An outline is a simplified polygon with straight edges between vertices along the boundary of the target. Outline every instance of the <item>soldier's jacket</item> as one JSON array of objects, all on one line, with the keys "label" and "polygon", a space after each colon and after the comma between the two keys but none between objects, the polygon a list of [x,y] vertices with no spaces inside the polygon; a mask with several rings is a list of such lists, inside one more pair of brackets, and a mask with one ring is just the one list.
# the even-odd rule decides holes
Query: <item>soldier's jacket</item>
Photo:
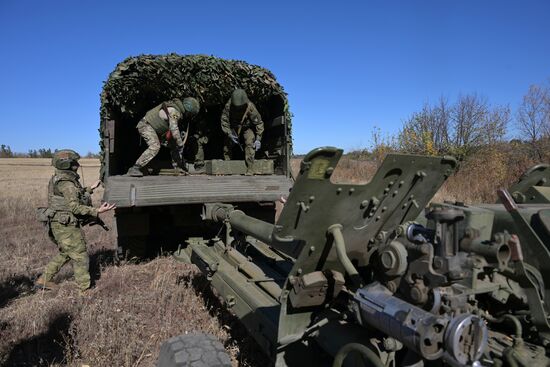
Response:
[{"label": "soldier's jacket", "polygon": [[50,180],[48,188],[48,206],[52,214],[51,221],[66,225],[72,225],[76,226],[88,219],[98,217],[98,210],[91,206],[91,189],[82,187],[79,181],[79,176],[76,172],[69,170],[57,170]]},{"label": "soldier's jacket", "polygon": [[[184,115],[185,109],[180,99],[174,99],[160,104],[148,111],[143,119],[154,129],[158,136],[164,138],[169,131],[170,131],[172,138],[175,139],[177,145],[182,147],[183,143],[178,124]],[[169,116],[166,116],[166,112],[164,110],[163,105],[165,105],[168,112]]]},{"label": "soldier's jacket", "polygon": [[256,138],[257,140],[261,140],[264,130],[264,124],[260,115],[255,105],[249,101],[246,108],[243,113],[237,113],[231,105],[231,99],[229,99],[225,106],[221,116],[221,128],[225,135],[230,135],[232,130],[239,135],[243,131],[248,128],[255,130]]}]

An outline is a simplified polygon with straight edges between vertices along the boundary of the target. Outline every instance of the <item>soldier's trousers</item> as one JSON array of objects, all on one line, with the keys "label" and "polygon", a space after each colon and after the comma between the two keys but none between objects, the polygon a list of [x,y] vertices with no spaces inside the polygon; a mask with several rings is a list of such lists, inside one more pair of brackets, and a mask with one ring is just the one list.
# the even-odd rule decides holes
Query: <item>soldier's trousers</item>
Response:
[{"label": "soldier's trousers", "polygon": [[204,161],[205,158],[204,149],[209,140],[208,136],[206,135],[196,135],[195,137],[197,145],[197,150],[195,155],[194,164],[195,168],[200,168],[204,167],[205,162]]},{"label": "soldier's trousers", "polygon": [[57,222],[51,222],[51,233],[57,244],[60,252],[46,266],[43,276],[46,281],[50,281],[58,272],[64,264],[71,260],[73,261],[73,268],[75,280],[80,289],[84,290],[90,288],[89,257],[87,251],[83,232],[80,227],[72,225],[64,225]]},{"label": "soldier's trousers", "polygon": [[141,120],[136,127],[138,131],[141,136],[145,141],[148,147],[139,157],[135,164],[140,167],[144,167],[157,155],[160,150],[161,146],[159,138],[156,132],[145,120]]},{"label": "soldier's trousers", "polygon": [[[253,130],[248,128],[241,132],[244,142],[244,146],[245,160],[247,167],[247,169],[251,169],[254,162],[255,153],[254,144],[255,138],[255,134]],[[232,151],[233,143],[231,139],[226,135],[224,142],[224,159],[228,160],[232,159]]]}]

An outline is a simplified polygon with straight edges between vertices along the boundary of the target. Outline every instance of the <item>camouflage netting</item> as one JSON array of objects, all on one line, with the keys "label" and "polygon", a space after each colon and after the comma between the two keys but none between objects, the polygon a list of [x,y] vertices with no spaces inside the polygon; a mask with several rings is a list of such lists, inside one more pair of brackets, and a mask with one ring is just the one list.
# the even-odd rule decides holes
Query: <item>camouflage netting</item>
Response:
[{"label": "camouflage netting", "polygon": [[131,57],[118,64],[105,83],[101,96],[101,119],[116,118],[119,113],[132,118],[140,118],[144,111],[161,102],[170,98],[192,96],[198,99],[205,106],[224,104],[234,89],[239,88],[245,89],[253,102],[260,105],[275,95],[280,95],[285,103],[285,113],[289,116],[286,93],[269,70],[242,61],[221,59],[213,56],[197,55],[182,56],[174,54],[160,56],[146,55]]},{"label": "camouflage netting", "polygon": [[[193,55],[183,56],[175,54],[167,55],[145,55],[129,58],[118,64],[105,83],[101,95],[101,107],[100,111],[101,123],[100,134],[103,135],[103,129],[106,120],[113,119],[119,123],[135,125],[140,118],[151,108],[162,102],[173,98],[190,96],[198,99],[201,103],[202,112],[207,112],[211,108],[219,108],[224,105],[236,87],[246,90],[251,100],[255,103],[265,120],[276,116],[270,115],[274,99],[279,99],[280,113],[285,114],[289,133],[291,124],[286,92],[269,70],[237,60],[228,60],[206,55]],[[103,152],[102,136],[100,143]]]}]

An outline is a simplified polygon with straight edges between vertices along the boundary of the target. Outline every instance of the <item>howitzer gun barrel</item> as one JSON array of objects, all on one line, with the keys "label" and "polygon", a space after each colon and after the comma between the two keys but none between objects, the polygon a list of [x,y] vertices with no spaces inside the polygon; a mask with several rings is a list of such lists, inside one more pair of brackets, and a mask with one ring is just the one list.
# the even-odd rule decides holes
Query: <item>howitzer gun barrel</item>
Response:
[{"label": "howitzer gun barrel", "polygon": [[232,228],[236,230],[251,236],[267,244],[271,244],[274,225],[247,215],[243,212],[235,209],[232,205],[222,204],[206,204],[204,208],[203,219],[218,222],[229,222]]}]

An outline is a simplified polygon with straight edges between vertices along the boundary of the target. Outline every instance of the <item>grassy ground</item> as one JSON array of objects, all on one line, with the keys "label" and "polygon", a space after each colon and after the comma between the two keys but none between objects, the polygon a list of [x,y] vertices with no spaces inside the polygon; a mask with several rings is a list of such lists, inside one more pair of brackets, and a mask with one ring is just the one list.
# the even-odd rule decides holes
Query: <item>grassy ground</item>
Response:
[{"label": "grassy ground", "polygon": [[[199,331],[213,334],[221,340],[232,357],[234,366],[265,366],[267,361],[236,320],[224,311],[210,291],[205,281],[193,266],[177,263],[172,258],[160,257],[147,263],[137,264],[129,263],[113,264],[116,236],[113,216],[108,216],[106,222],[113,230],[108,233],[97,227],[85,227],[95,287],[87,296],[80,296],[72,278],[71,266],[66,266],[55,280],[61,284],[58,290],[46,292],[33,290],[32,284],[50,258],[56,254],[57,248],[48,239],[43,226],[35,220],[35,207],[46,205],[46,185],[53,171],[48,160],[34,159],[0,159],[0,365],[13,366],[65,365],[76,366],[155,366],[161,342],[169,337],[188,332]],[[507,165],[507,160],[496,157],[485,157],[475,161],[448,181],[436,197],[436,201],[446,198],[468,202],[493,201],[496,187],[509,185],[528,165]],[[344,158],[333,176],[333,182],[368,182],[377,167],[375,163]],[[90,184],[97,178],[99,165],[96,160],[83,160],[85,184]],[[103,193],[99,190],[93,195],[96,206]],[[292,165],[294,173],[299,170],[299,160],[293,160]]]},{"label": "grassy ground", "polygon": [[[0,365],[11,366],[87,365],[94,366],[155,366],[161,342],[172,336],[195,331],[211,333],[221,340],[232,357],[234,366],[264,365],[265,357],[254,350],[254,345],[236,320],[223,311],[194,267],[176,262],[172,258],[161,257],[144,264],[123,263],[116,266],[112,261],[115,247],[115,231],[106,232],[96,226],[85,228],[95,288],[88,295],[80,296],[77,287],[72,281],[72,268],[66,265],[55,279],[60,285],[59,289],[52,291],[34,291],[32,284],[50,258],[57,254],[56,246],[48,239],[43,226],[35,220],[34,212],[36,207],[46,205],[46,185],[53,171],[48,160],[32,159],[0,159],[0,283]],[[84,176],[87,184],[91,184],[98,176],[98,161],[83,160]],[[100,190],[93,195],[96,206],[103,194]],[[113,217],[109,216],[106,223],[114,229]]]}]

